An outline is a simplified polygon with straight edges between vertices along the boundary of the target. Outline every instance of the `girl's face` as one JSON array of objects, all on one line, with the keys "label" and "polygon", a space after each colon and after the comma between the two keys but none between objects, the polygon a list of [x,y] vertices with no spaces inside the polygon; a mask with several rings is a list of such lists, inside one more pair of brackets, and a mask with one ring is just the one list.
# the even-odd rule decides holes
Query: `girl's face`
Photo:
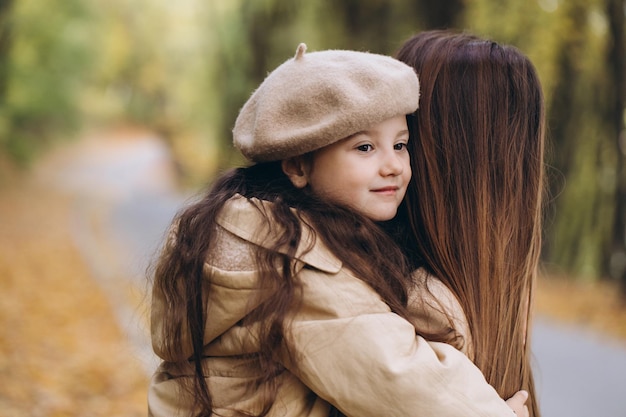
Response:
[{"label": "girl's face", "polygon": [[411,177],[410,161],[407,146],[409,135],[405,116],[398,116],[384,121],[342,140],[313,152],[312,158],[295,158],[283,162],[283,168],[295,186],[301,188],[307,185],[318,195],[331,201],[345,205],[376,221],[388,220],[394,217],[404,196]]}]

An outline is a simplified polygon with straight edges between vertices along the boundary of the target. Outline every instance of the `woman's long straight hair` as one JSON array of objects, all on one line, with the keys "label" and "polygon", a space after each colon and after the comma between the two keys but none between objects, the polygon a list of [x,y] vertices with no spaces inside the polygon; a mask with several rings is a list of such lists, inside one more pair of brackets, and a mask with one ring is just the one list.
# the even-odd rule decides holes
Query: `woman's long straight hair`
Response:
[{"label": "woman's long straight hair", "polygon": [[530,345],[528,331],[534,283],[537,275],[541,243],[541,214],[544,185],[544,104],[540,82],[532,63],[516,49],[469,35],[447,31],[430,31],[418,34],[406,41],[397,54],[397,58],[414,67],[420,78],[421,88],[420,106],[414,119],[415,138],[410,142],[414,180],[407,193],[407,204],[420,255],[431,272],[438,277],[457,295],[469,322],[472,344],[471,357],[503,398],[507,398],[522,388],[530,392],[529,409],[532,417],[539,417],[530,362]]}]

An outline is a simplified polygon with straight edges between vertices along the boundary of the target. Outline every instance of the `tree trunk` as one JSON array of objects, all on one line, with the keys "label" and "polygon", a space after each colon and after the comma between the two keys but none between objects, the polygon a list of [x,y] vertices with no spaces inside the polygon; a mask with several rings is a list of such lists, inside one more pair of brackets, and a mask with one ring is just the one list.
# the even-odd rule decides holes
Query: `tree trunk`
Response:
[{"label": "tree trunk", "polygon": [[607,65],[610,78],[611,92],[609,107],[609,120],[611,124],[610,130],[614,138],[617,158],[616,165],[616,186],[614,223],[610,258],[607,267],[609,274],[619,280],[623,295],[626,297],[626,166],[625,162],[626,148],[626,132],[624,124],[624,113],[626,105],[626,70],[624,17],[626,4],[623,0],[607,0],[607,14],[609,21],[609,44],[607,56]]},{"label": "tree trunk", "polygon": [[426,29],[444,29],[458,27],[461,21],[464,10],[464,0],[445,0],[435,1],[423,0],[418,2],[419,12]]},{"label": "tree trunk", "polygon": [[13,0],[0,0],[0,107],[3,103],[6,96],[8,85],[9,61],[10,63],[9,57],[11,41],[11,26],[10,19]]},{"label": "tree trunk", "polygon": [[584,56],[584,39],[586,15],[586,10],[578,4],[571,4],[566,16],[573,22],[572,26],[577,28],[578,32],[569,36],[563,37],[560,43],[555,49],[556,77],[550,101],[547,105],[548,111],[549,140],[554,151],[548,153],[548,165],[554,167],[548,171],[549,194],[551,198],[547,209],[548,217],[545,227],[546,228],[543,258],[569,269],[571,265],[571,258],[577,258],[577,242],[580,236],[563,238],[559,236],[559,222],[564,215],[569,216],[574,208],[568,207],[556,214],[561,205],[559,200],[563,199],[565,180],[576,165],[575,156],[578,139],[578,104],[575,87],[580,81],[580,75],[576,68],[576,63],[580,56]]},{"label": "tree trunk", "polygon": [[393,5],[391,1],[387,0],[372,2],[363,2],[359,0],[346,0],[341,2],[329,2],[332,8],[332,14],[337,16],[337,22],[343,30],[342,48],[358,50],[365,50],[377,53],[387,54],[390,53],[389,47],[390,33],[392,22],[392,13]]}]

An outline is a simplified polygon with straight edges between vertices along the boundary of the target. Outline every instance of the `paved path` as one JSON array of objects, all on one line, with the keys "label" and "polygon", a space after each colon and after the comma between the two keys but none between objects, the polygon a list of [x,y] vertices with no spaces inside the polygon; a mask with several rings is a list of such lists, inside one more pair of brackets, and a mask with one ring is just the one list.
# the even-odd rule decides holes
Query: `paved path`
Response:
[{"label": "paved path", "polygon": [[552,322],[542,317],[535,325],[534,332],[533,352],[536,358],[535,371],[538,387],[538,391],[543,417],[626,417],[626,344],[617,342],[595,332]]},{"label": "paved path", "polygon": [[[130,306],[120,295],[114,280],[121,275],[132,278],[137,288],[144,288],[144,274],[170,220],[187,198],[176,193],[172,179],[172,170],[167,151],[159,141],[150,135],[141,135],[130,140],[111,141],[105,137],[95,138],[77,146],[57,159],[53,168],[54,174],[45,179],[76,195],[76,226],[73,233],[85,249],[85,257],[99,272],[103,288],[110,296],[119,313],[118,319],[127,330],[130,342],[145,363],[147,372],[154,368],[155,360],[151,353],[145,323],[138,321],[137,306]],[[592,332],[551,322],[543,317],[536,322],[533,350],[536,357],[536,374],[543,417],[626,417],[626,344],[613,341]],[[113,245],[119,255],[117,264],[102,258],[103,238],[109,246]]]}]

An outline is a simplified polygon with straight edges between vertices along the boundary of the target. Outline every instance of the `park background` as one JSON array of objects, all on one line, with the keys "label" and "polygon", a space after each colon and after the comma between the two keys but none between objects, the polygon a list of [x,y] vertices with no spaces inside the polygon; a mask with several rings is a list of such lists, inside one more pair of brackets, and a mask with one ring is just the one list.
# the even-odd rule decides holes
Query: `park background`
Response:
[{"label": "park background", "polygon": [[[434,28],[457,28],[516,46],[534,61],[543,84],[548,112],[548,196],[546,204],[545,240],[537,301],[537,313],[593,329],[620,340],[626,340],[626,70],[624,21],[626,4],[623,0],[222,0],[104,0],[0,0],[0,305],[0,416],[145,416],[146,373],[124,341],[127,334],[116,319],[116,306],[106,294],[119,290],[133,307],[136,321],[146,320],[144,284],[125,286],[99,282],[84,255],[84,246],[68,231],[76,228],[77,196],[52,181],[74,155],[103,155],[105,149],[125,150],[147,138],[155,138],[169,157],[171,188],[186,194],[200,188],[225,168],[245,162],[232,150],[230,132],[239,108],[268,72],[293,55],[298,42],[306,42],[310,51],[332,48],[364,50],[391,55],[414,32]],[[87,227],[97,228],[105,203],[91,201],[88,208],[82,199],[80,209]],[[117,247],[98,248],[114,260]]]}]

